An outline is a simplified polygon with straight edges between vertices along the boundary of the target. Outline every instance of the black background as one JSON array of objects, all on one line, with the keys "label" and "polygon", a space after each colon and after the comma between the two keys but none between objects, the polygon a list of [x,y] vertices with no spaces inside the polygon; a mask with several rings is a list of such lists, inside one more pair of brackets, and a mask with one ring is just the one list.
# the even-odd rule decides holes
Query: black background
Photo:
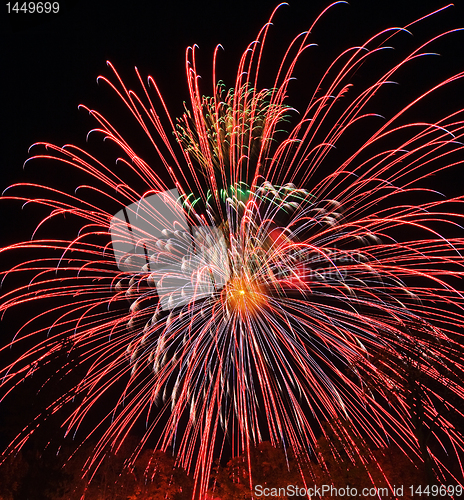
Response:
[{"label": "black background", "polygon": [[[156,79],[173,117],[182,113],[182,102],[188,98],[184,63],[186,47],[195,43],[199,45],[198,60],[206,94],[211,90],[211,64],[214,47],[219,43],[225,48],[219,59],[219,76],[231,87],[239,58],[246,45],[255,38],[260,28],[267,20],[277,2],[252,0],[231,2],[139,1],[129,3],[106,1],[78,1],[62,3],[60,14],[6,14],[6,5],[2,6],[2,106],[3,123],[0,188],[29,177],[22,170],[22,164],[28,157],[28,147],[39,140],[61,145],[69,142],[85,147],[85,134],[95,124],[85,111],[76,109],[82,103],[100,111],[114,121],[115,127],[124,126],[127,115],[121,104],[108,88],[95,82],[97,75],[111,75],[105,64],[107,59],[113,63],[129,86],[137,87],[133,67],[137,66],[144,76],[150,74]],[[313,40],[320,45],[302,60],[299,77],[320,76],[327,65],[338,53],[352,45],[359,44],[380,30],[392,26],[401,26],[438,8],[447,5],[446,1],[429,1],[353,0],[349,5],[337,5],[320,24]],[[294,36],[306,29],[329,2],[317,0],[299,1],[282,7],[274,20],[267,53],[269,67],[276,68],[283,51]],[[409,75],[402,83],[401,95],[407,100],[417,96],[418,92],[461,69],[464,62],[464,35],[453,35],[433,48],[441,53],[440,59],[413,68],[420,88],[408,86]],[[445,30],[464,26],[464,3],[459,0],[453,8],[414,28],[414,39],[422,41]],[[435,103],[437,108],[450,106],[457,110],[462,93],[462,86],[455,85]],[[2,243],[9,243],[15,240],[8,227],[1,234]],[[293,97],[295,102],[305,104],[304,92],[300,87]],[[60,183],[59,176],[49,179],[44,171],[44,183]],[[7,223],[8,215],[3,215],[3,224]]]}]

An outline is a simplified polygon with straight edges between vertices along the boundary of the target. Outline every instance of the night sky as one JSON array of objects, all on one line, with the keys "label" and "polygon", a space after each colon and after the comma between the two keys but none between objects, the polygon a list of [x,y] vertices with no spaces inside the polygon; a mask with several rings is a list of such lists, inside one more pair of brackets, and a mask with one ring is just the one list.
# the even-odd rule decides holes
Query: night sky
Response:
[{"label": "night sky", "polygon": [[[232,2],[134,2],[129,5],[108,1],[66,2],[67,6],[59,15],[1,14],[5,28],[2,32],[2,113],[4,125],[0,185],[2,189],[24,177],[20,169],[28,156],[27,148],[35,142],[44,140],[60,145],[68,142],[84,145],[86,132],[94,125],[92,119],[76,108],[81,103],[121,120],[125,118],[122,106],[106,87],[97,85],[96,78],[100,74],[111,75],[104,62],[110,60],[129,84],[135,84],[133,67],[137,66],[143,75],[151,74],[158,83],[174,117],[182,112],[182,103],[187,97],[184,60],[185,48],[195,43],[199,45],[198,60],[204,77],[205,91],[209,90],[212,54],[217,43],[225,47],[219,62],[220,75],[228,84],[232,84],[239,56],[266,21],[277,2],[240,0]],[[447,3],[443,1],[353,1],[348,5],[339,5],[329,14],[316,32],[315,41],[320,46],[302,62],[302,75],[320,74],[330,59],[342,50],[389,26],[400,26]],[[272,69],[277,65],[282,51],[296,34],[306,29],[329,2],[300,0],[282,8],[275,19],[275,27],[271,33],[269,53],[276,54]],[[439,45],[442,61],[417,68],[423,81],[432,83],[462,67],[464,44],[462,36],[453,35]],[[464,25],[464,2],[458,0],[457,5],[415,30],[417,38],[424,41],[422,34],[434,34]],[[456,108],[457,89],[448,93],[448,99]],[[403,89],[403,95],[416,95],[415,89]],[[3,243],[10,241],[9,235],[2,234]],[[298,97],[303,104],[304,98],[299,91]],[[401,83],[407,87],[407,80]]]},{"label": "night sky", "polygon": [[[114,118],[124,120],[124,111],[114,95],[104,86],[96,83],[97,75],[111,75],[104,62],[110,60],[129,84],[136,84],[132,67],[137,66],[143,75],[153,75],[174,117],[182,112],[182,103],[187,97],[184,60],[185,48],[195,43],[199,45],[198,62],[204,77],[205,91],[209,90],[212,54],[218,42],[225,48],[219,59],[219,77],[232,85],[239,56],[266,21],[277,2],[240,0],[232,2],[135,2],[128,6],[110,1],[92,2],[68,2],[59,14],[26,15],[3,12],[2,51],[3,98],[2,111],[4,125],[0,187],[3,189],[13,182],[26,178],[20,170],[28,156],[27,149],[32,143],[44,140],[60,145],[68,142],[84,145],[86,132],[94,125],[84,110],[78,111],[77,106],[82,103]],[[423,2],[416,0],[404,2],[354,0],[348,5],[339,5],[329,14],[316,32],[315,41],[320,46],[302,62],[301,75],[320,75],[331,57],[351,45],[359,43],[382,28],[403,25],[447,3],[440,1]],[[283,50],[294,36],[307,28],[329,1],[296,1],[282,8],[275,19],[267,56],[276,55],[269,68],[276,67]],[[464,43],[461,35],[453,35],[439,45],[442,60],[419,68],[421,81],[432,83],[462,67]],[[434,34],[464,25],[464,2],[458,1],[454,7],[414,30],[418,39],[420,34]],[[447,100],[457,107],[458,89],[454,88],[447,94]],[[403,95],[418,95],[414,88],[407,88],[407,80],[403,82]],[[2,233],[3,243],[16,240]],[[299,91],[298,98],[304,103],[303,91]]]},{"label": "night sky", "polygon": [[[116,95],[106,86],[95,82],[99,75],[112,76],[105,62],[110,60],[128,85],[139,90],[133,68],[137,66],[143,76],[152,75],[157,82],[173,117],[183,113],[183,101],[189,98],[185,75],[185,48],[195,43],[201,48],[196,55],[206,95],[211,89],[211,67],[214,48],[219,43],[223,46],[218,65],[218,77],[232,87],[240,55],[254,38],[277,4],[268,0],[244,0],[226,2],[156,1],[114,2],[109,0],[97,1],[69,1],[59,14],[28,15],[2,12],[2,107],[3,127],[0,166],[0,189],[4,189],[13,183],[32,180],[57,187],[73,185],[72,179],[62,177],[56,169],[37,170],[31,165],[22,170],[30,145],[41,140],[60,145],[71,143],[85,147],[86,134],[96,124],[85,110],[77,110],[80,103],[99,111],[116,126],[127,132],[130,143],[137,142],[140,131],[135,124],[133,130],[126,120],[128,114]],[[343,50],[390,26],[402,26],[447,3],[443,1],[403,0],[352,0],[349,5],[339,5],[320,23],[313,40],[319,45],[302,58],[297,76],[304,84],[296,84],[297,93],[288,100],[297,107],[306,103],[304,89],[316,81],[331,60]],[[263,83],[270,82],[284,51],[294,36],[308,28],[328,2],[319,0],[291,1],[275,17],[263,70]],[[422,91],[464,68],[464,33],[453,35],[436,46],[442,56],[431,63],[416,64],[409,71],[414,78],[403,72],[401,99],[406,103]],[[33,219],[34,211],[20,212],[18,204],[4,203],[0,208],[1,246],[29,238],[38,221]],[[445,30],[464,26],[464,1],[458,0],[457,5],[414,30],[418,40],[422,41]],[[459,82],[437,96],[435,109],[417,110],[436,118],[464,104],[463,82]],[[464,191],[464,175],[455,173],[438,181],[438,187],[451,197]],[[15,322],[10,316],[1,326],[2,343],[11,340]],[[93,153],[98,155],[98,146],[106,160],[105,145],[94,140]],[[153,168],[157,168],[156,156],[141,143],[140,148],[147,155],[153,154]],[[387,109],[397,104],[379,100],[379,108]],[[418,114],[409,116],[410,121],[420,118]],[[410,43],[405,35],[405,44]]]}]

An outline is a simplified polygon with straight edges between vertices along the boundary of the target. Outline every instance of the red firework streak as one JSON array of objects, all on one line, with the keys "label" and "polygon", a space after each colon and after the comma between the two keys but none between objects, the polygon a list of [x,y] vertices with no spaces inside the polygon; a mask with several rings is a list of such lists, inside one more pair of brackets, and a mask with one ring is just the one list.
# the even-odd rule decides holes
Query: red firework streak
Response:
[{"label": "red firework streak", "polygon": [[[233,456],[250,455],[251,448],[266,439],[293,452],[302,465],[313,459],[314,442],[329,428],[351,450],[357,440],[344,436],[334,422],[349,421],[355,435],[379,449],[393,442],[412,458],[429,457],[437,478],[458,481],[435,451],[439,442],[459,461],[464,441],[449,412],[463,418],[458,404],[442,413],[444,388],[463,404],[462,370],[463,276],[461,231],[461,197],[447,199],[423,185],[441,171],[462,165],[464,125],[461,108],[435,122],[404,122],[408,111],[464,77],[462,72],[447,78],[385,120],[368,110],[373,99],[413,60],[426,56],[435,42],[459,30],[451,30],[427,41],[360,89],[350,81],[354,72],[367,66],[402,34],[439,10],[402,28],[385,29],[359,46],[343,51],[328,67],[299,116],[287,105],[289,87],[300,55],[311,50],[312,30],[334,3],[289,44],[270,89],[260,89],[259,72],[274,13],[241,57],[234,86],[228,91],[215,75],[218,46],[213,59],[212,97],[202,97],[194,47],[186,51],[186,69],[190,103],[177,123],[170,115],[153,77],[146,83],[137,70],[141,92],[129,91],[112,65],[113,79],[99,77],[117,94],[143,130],[157,154],[157,169],[142,159],[100,112],[87,109],[100,125],[93,131],[121,149],[117,167],[110,167],[74,145],[34,144],[45,152],[32,156],[78,170],[90,180],[72,194],[47,186],[20,184],[9,187],[5,198],[46,206],[50,213],[39,224],[32,239],[3,248],[2,253],[27,250],[37,255],[2,274],[28,276],[24,284],[2,294],[1,312],[23,305],[47,304],[37,316],[29,319],[6,348],[35,343],[1,371],[5,395],[65,346],[78,353],[85,372],[78,384],[46,409],[49,414],[70,409],[63,420],[63,433],[77,432],[84,421],[95,418],[91,409],[123,382],[125,387],[106,416],[93,424],[98,441],[84,468],[90,480],[108,451],[117,452],[134,425],[143,417],[147,429],[126,465],[130,468],[143,447],[154,442],[161,451],[173,447],[179,464],[194,475],[194,498],[206,498],[213,463],[229,439]],[[423,421],[433,422],[425,449],[413,424],[406,370],[412,364],[424,378]],[[336,144],[363,120],[373,124],[361,145],[336,164],[331,160]],[[67,213],[83,222],[73,239],[40,239],[41,230]],[[35,421],[11,443],[6,454],[20,449],[36,427]],[[248,464],[250,489],[253,472]]]}]

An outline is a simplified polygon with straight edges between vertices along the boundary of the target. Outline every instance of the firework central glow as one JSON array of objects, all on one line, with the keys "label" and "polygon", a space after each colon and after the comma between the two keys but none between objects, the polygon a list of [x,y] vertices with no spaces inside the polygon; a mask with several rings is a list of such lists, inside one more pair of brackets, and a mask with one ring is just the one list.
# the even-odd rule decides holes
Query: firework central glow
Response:
[{"label": "firework central glow", "polygon": [[[460,479],[435,450],[444,448],[459,461],[464,449],[464,438],[457,423],[464,398],[462,376],[463,275],[462,196],[450,199],[429,188],[431,176],[463,165],[464,110],[459,109],[435,122],[403,122],[410,108],[431,98],[444,87],[461,81],[464,73],[454,74],[388,118],[370,112],[371,103],[407,64],[429,53],[438,36],[426,42],[359,89],[350,77],[425,17],[403,28],[386,29],[332,61],[299,116],[287,103],[294,68],[307,49],[314,25],[291,42],[270,89],[260,89],[258,76],[266,40],[275,12],[241,58],[234,87],[228,91],[213,71],[213,97],[204,97],[200,91],[194,47],[187,50],[187,75],[190,103],[177,123],[171,117],[152,77],[147,85],[137,71],[142,94],[129,90],[113,67],[115,82],[100,76],[120,97],[152,144],[170,180],[144,161],[98,111],[88,110],[100,125],[94,131],[119,147],[122,153],[115,167],[109,167],[76,146],[34,145],[45,150],[34,156],[78,169],[91,180],[72,195],[47,186],[15,185],[8,189],[6,198],[47,206],[51,213],[39,224],[34,239],[4,248],[3,252],[31,249],[40,255],[3,273],[34,275],[22,286],[3,294],[0,311],[53,298],[57,305],[38,314],[48,325],[35,328],[34,318],[27,322],[9,345],[20,345],[23,338],[38,340],[2,371],[2,385],[6,394],[64,346],[78,353],[85,373],[75,388],[47,408],[50,414],[71,408],[63,422],[64,433],[77,432],[93,409],[123,380],[125,388],[106,417],[94,426],[98,442],[84,469],[91,479],[107,450],[118,451],[132,428],[144,418],[147,429],[127,464],[129,468],[148,443],[161,450],[173,449],[178,463],[195,476],[194,498],[203,498],[210,487],[212,464],[229,442],[233,456],[250,456],[250,449],[266,440],[293,453],[301,464],[317,461],[313,447],[328,428],[347,449],[355,447],[364,464],[370,460],[356,444],[359,437],[378,450],[393,443],[406,455],[431,464],[437,480]],[[67,213],[83,221],[74,239],[39,239],[41,227]],[[334,164],[332,155],[344,137],[363,120],[381,124],[369,128],[362,145]],[[421,381],[420,413],[428,435],[425,445],[415,417],[419,402],[410,384],[412,370]],[[10,446],[9,451],[19,450],[36,427],[33,423]],[[357,439],[345,436],[339,422],[349,422]],[[43,190],[43,195],[22,195],[21,189]],[[136,173],[137,183],[126,182],[125,175]],[[460,403],[448,405],[444,390]]]}]

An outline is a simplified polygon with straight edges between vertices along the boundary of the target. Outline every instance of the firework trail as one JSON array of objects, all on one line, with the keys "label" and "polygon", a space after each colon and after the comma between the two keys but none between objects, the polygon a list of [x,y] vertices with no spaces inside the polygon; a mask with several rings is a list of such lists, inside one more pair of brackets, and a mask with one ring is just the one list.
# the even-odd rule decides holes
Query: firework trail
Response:
[{"label": "firework trail", "polygon": [[[312,27],[292,40],[269,89],[260,89],[259,72],[272,17],[241,57],[234,88],[228,90],[213,71],[213,97],[202,97],[194,47],[187,50],[186,65],[190,102],[177,122],[170,115],[154,80],[138,76],[140,92],[129,90],[111,64],[113,79],[99,77],[118,94],[157,152],[156,166],[146,163],[99,112],[87,109],[100,125],[93,131],[121,149],[117,167],[110,167],[74,145],[34,144],[35,156],[77,169],[90,179],[72,195],[47,186],[17,184],[6,190],[5,198],[47,206],[50,214],[39,224],[33,239],[6,247],[1,252],[33,251],[37,256],[2,274],[28,276],[23,285],[2,294],[1,311],[38,303],[55,304],[27,322],[7,348],[34,337],[36,343],[2,371],[2,385],[6,394],[65,346],[78,353],[85,372],[80,383],[48,408],[49,414],[72,407],[63,423],[64,432],[75,432],[114,385],[126,385],[107,417],[94,425],[101,436],[85,467],[91,477],[107,450],[117,450],[137,421],[146,419],[146,431],[128,466],[147,443],[155,440],[157,449],[174,448],[179,464],[194,473],[197,496],[206,493],[215,454],[229,439],[235,456],[247,452],[263,439],[290,449],[304,461],[327,422],[351,421],[354,431],[378,448],[394,441],[406,454],[423,458],[421,444],[413,424],[407,368],[411,366],[428,381],[422,401],[425,421],[434,423],[428,448],[438,478],[451,474],[431,446],[435,439],[459,458],[464,441],[441,394],[446,388],[462,406],[462,281],[461,205],[463,197],[448,199],[424,186],[432,175],[462,163],[464,126],[461,108],[433,123],[404,121],[408,111],[464,76],[459,72],[423,94],[392,116],[383,119],[369,110],[372,101],[404,66],[433,50],[433,43],[452,31],[428,40],[360,90],[350,82],[353,75],[423,19],[402,28],[389,28],[343,53],[330,65],[299,115],[290,107],[288,93],[296,63],[311,46]],[[336,146],[360,121],[381,124],[369,130],[360,146],[335,165],[331,159]],[[66,214],[83,221],[73,239],[40,239],[41,229]],[[9,447],[18,450],[36,427],[34,421]]]}]

